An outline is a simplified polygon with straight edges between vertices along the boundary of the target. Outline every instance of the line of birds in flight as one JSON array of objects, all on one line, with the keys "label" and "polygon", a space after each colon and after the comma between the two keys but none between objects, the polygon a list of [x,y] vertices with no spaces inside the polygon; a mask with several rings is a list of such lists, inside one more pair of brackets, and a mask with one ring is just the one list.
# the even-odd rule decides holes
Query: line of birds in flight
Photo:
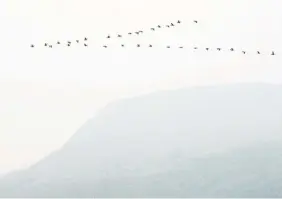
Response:
[{"label": "line of birds in flight", "polygon": [[[171,28],[169,27],[174,27],[182,23],[179,19],[176,23],[172,23],[162,26],[163,25],[158,25],[155,27],[150,28],[150,31],[156,31],[157,29],[161,29],[162,27]],[[88,38],[86,36],[83,40],[83,42],[82,41],[77,39],[74,43],[80,44],[78,43],[83,43],[84,46],[84,47],[88,47],[87,40],[88,42]],[[127,35],[129,35],[129,36],[134,34],[139,35],[143,34],[144,32],[143,30],[139,30],[139,31],[132,32],[128,32]],[[46,47],[53,48],[53,46],[52,44],[44,43],[45,48]],[[69,47],[73,44],[72,43],[71,41],[67,41],[66,45]],[[105,37],[108,39],[114,38],[114,36],[109,35]],[[117,38],[121,38],[124,36],[120,34],[117,34],[116,36]],[[56,43],[57,45],[61,45],[64,44],[59,41],[57,41]],[[141,47],[141,44],[136,44],[136,47],[139,48]],[[152,48],[153,46],[154,45],[150,44],[146,47]],[[110,46],[106,45],[101,46],[104,48],[108,48]],[[258,55],[263,54],[259,51],[255,51]],[[193,23],[198,24],[198,21],[194,19]],[[178,46],[179,49],[183,49],[185,47],[183,46]],[[216,48],[217,51],[221,51],[223,49],[221,48]],[[232,52],[236,50],[233,48],[228,49]],[[248,53],[244,50],[240,51],[244,54]],[[206,52],[207,51],[211,50],[211,48],[205,48]],[[36,46],[33,44],[31,44],[31,48],[33,48]],[[125,44],[121,44],[121,47],[125,48]],[[272,50],[271,55],[275,55],[275,52],[273,51]],[[167,48],[171,48],[170,44],[165,47]],[[197,47],[192,48],[195,50],[200,49]]]}]

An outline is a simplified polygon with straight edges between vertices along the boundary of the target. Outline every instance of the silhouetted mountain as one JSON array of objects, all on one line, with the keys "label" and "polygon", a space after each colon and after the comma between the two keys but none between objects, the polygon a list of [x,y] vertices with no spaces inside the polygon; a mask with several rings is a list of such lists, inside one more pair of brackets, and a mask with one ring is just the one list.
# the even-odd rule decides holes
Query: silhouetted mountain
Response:
[{"label": "silhouetted mountain", "polygon": [[[13,173],[6,176],[0,181],[0,197],[150,197],[253,197],[282,197],[281,152],[279,144],[272,145],[267,143],[277,142],[282,144],[282,87],[264,84],[239,84],[226,86],[210,87],[204,87],[158,92],[130,99],[124,99],[110,104],[96,116],[79,129],[75,135],[68,141],[62,149],[52,154],[27,170]],[[261,148],[256,146],[267,146],[266,152]]]}]

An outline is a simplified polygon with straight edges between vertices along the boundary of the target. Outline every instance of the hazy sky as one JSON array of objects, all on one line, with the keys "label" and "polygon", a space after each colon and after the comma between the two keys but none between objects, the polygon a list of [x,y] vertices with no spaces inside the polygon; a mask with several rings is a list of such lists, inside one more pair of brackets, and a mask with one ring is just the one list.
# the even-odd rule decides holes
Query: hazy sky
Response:
[{"label": "hazy sky", "polygon": [[[230,82],[261,82],[282,83],[282,51],[281,47],[282,23],[281,0],[89,0],[0,0],[1,44],[0,81],[0,173],[27,166],[60,146],[92,115],[111,100],[121,97],[161,89],[198,85],[207,85]],[[148,30],[153,26],[166,24],[181,19],[182,24],[176,28],[164,29],[137,37],[118,39],[109,42],[105,37],[109,34],[125,33],[137,30]],[[80,39],[89,36],[89,45],[87,49],[76,45],[71,48],[61,47],[46,50],[42,43]],[[219,52],[214,51],[207,53],[203,50],[193,53],[192,46],[229,49],[231,47],[248,51],[248,55],[244,57],[241,53]],[[146,45],[152,43],[157,47],[151,49],[133,48],[138,43]],[[190,49],[165,49],[165,45],[184,45]],[[118,47],[121,41],[130,47],[123,49]],[[113,45],[108,49],[101,49],[102,44]],[[272,49],[277,52],[277,56],[268,56]],[[255,53],[258,48],[264,55],[258,57]],[[29,47],[32,42],[37,46],[33,50]],[[195,18],[200,22],[196,25],[192,22]]]}]

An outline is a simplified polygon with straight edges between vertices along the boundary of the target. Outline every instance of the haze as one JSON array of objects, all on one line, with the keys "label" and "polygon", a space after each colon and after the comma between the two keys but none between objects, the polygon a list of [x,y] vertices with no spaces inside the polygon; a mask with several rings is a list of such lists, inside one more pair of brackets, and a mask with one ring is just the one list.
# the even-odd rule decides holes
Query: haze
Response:
[{"label": "haze", "polygon": [[[1,38],[0,83],[0,174],[26,167],[42,158],[62,145],[84,122],[109,102],[118,98],[135,95],[162,89],[243,82],[267,82],[277,84],[282,84],[281,37],[282,33],[281,18],[281,0],[170,0],[166,1],[156,0],[49,0],[1,0],[0,5]],[[259,57],[254,54],[246,56],[224,52],[220,53],[200,51],[194,54],[176,49],[122,49],[115,47],[107,50],[97,47],[106,42],[105,36],[109,34],[125,33],[132,30],[145,28],[174,21],[179,19],[183,21],[183,25],[174,30],[162,31],[127,40],[126,43],[185,45],[195,45],[214,48],[218,47],[227,48],[233,47],[255,52],[258,48],[265,53],[275,50],[278,55],[273,57],[263,55]],[[45,41],[50,42],[71,40],[88,36],[90,40],[89,48],[64,48],[44,49],[42,45]],[[196,27],[192,22],[195,18],[200,22]],[[40,47],[33,49],[28,46],[32,43]],[[118,44],[117,38],[112,44]]]}]

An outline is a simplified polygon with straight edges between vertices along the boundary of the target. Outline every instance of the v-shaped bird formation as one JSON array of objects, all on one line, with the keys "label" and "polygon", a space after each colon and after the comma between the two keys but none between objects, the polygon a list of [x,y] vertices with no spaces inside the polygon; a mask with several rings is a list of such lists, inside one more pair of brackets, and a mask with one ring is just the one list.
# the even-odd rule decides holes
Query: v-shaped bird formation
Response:
[{"label": "v-shaped bird formation", "polygon": [[[120,33],[115,35],[113,34],[109,34],[105,37],[107,40],[111,40],[115,38],[124,39],[127,37],[138,36],[140,36],[146,33],[150,33],[162,30],[162,29],[173,28],[177,27],[177,26],[182,24],[182,20],[178,20],[175,22],[171,22],[163,25],[159,24],[153,27],[151,27],[147,29],[141,30],[137,30],[133,31],[123,34]],[[70,41],[65,42],[59,41],[58,40],[55,44],[51,44],[47,42],[46,42],[42,45],[47,48],[52,48],[56,46],[59,46],[74,47],[81,44],[84,47],[88,47],[88,37],[84,37],[83,39],[76,39],[74,42]],[[182,45],[178,46],[164,45],[165,48],[169,49],[173,48],[184,49],[188,49],[189,48]],[[152,44],[146,44],[142,45],[140,44],[136,44],[135,47],[139,48],[143,47],[144,48],[152,48],[155,46]],[[226,51],[235,52],[234,48],[226,49],[220,48],[222,47],[218,47],[214,49],[214,50],[220,52]],[[236,50],[236,52],[242,53],[244,55],[248,54],[246,50]],[[202,49],[208,52],[213,50],[212,48],[208,47],[202,48]],[[122,48],[126,48],[128,46],[133,46],[131,45],[125,45],[125,43],[120,44],[121,49]],[[258,55],[263,55],[262,51],[258,50],[254,53]],[[107,44],[106,44],[99,46],[103,48],[107,48],[111,47]],[[271,52],[265,53],[264,54],[276,55],[276,53],[272,50]],[[196,20],[191,21],[196,25],[201,24]],[[192,48],[195,50],[199,50],[201,49],[200,47],[196,46]],[[35,44],[30,44],[31,48],[35,48]],[[249,53],[251,53],[250,50]]]}]

